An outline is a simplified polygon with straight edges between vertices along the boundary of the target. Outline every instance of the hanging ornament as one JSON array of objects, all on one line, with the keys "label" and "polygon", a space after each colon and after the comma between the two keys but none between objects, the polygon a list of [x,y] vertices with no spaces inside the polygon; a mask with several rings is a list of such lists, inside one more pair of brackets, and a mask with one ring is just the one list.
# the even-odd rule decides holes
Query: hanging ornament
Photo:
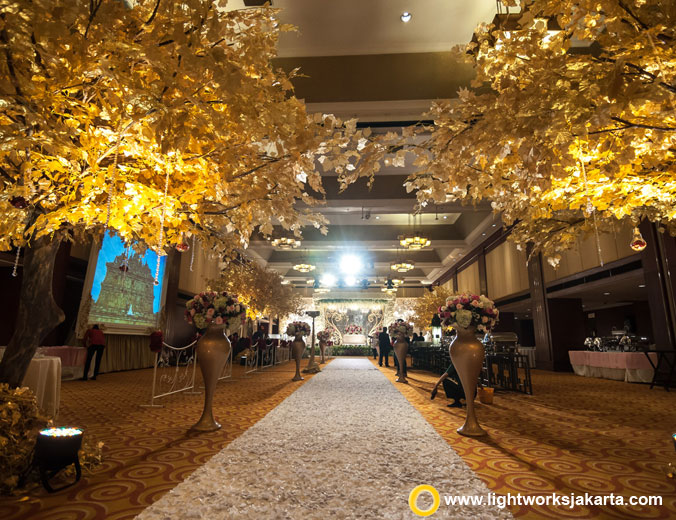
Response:
[{"label": "hanging ornament", "polygon": [[196,238],[194,234],[193,236],[191,254],[190,268],[190,272],[193,272],[194,255],[195,249],[195,242]]},{"label": "hanging ornament", "polygon": [[162,205],[162,211],[160,221],[160,229],[159,242],[157,256],[157,260],[154,281],[154,286],[159,286],[159,276],[162,252],[164,235],[164,225],[166,210],[166,202],[168,190],[169,180],[169,169],[167,169],[165,180],[164,193]]},{"label": "hanging ornament", "polygon": [[20,256],[21,247],[19,246],[16,253],[14,265],[13,266],[12,277],[17,277],[18,275],[17,271],[19,262]]},{"label": "hanging ornament", "polygon": [[12,197],[9,201],[11,205],[18,209],[24,209],[28,206],[28,202],[27,201],[24,197],[20,196],[14,196],[16,197]]},{"label": "hanging ornament", "polygon": [[175,246],[175,248],[178,252],[182,253],[188,251],[190,248],[189,244],[185,242],[183,235],[182,233],[181,235],[181,242]]},{"label": "hanging ornament", "polygon": [[647,247],[647,243],[640,232],[639,228],[635,227],[633,232],[633,236],[631,241],[629,245],[632,250],[638,252],[642,251]]}]

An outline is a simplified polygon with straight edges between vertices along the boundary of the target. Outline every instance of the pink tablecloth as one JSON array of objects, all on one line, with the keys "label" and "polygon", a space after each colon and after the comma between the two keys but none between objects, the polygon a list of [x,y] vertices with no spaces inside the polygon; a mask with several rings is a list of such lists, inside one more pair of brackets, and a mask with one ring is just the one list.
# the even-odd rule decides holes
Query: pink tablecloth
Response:
[{"label": "pink tablecloth", "polygon": [[[643,352],[602,352],[580,351],[569,351],[569,359],[576,374],[589,377],[598,377],[617,380],[623,380],[629,382],[652,382],[653,370],[647,358]],[[656,365],[658,356],[654,353],[650,353],[651,358]]]},{"label": "pink tablecloth", "polygon": [[48,356],[52,356],[61,358],[62,372],[62,379],[74,379],[81,378],[83,375],[87,352],[86,348],[70,346],[48,346],[46,347],[40,347],[38,351],[38,355]]}]

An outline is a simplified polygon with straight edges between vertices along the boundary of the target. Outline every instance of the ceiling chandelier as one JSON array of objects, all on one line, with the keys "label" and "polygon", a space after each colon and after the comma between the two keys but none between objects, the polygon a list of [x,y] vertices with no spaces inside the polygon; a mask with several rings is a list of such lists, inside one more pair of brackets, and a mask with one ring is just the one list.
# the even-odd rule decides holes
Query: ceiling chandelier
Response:
[{"label": "ceiling chandelier", "polygon": [[293,269],[302,273],[307,273],[313,271],[315,268],[315,266],[309,263],[307,263],[303,261],[301,261],[301,262],[293,266]]},{"label": "ceiling chandelier", "polygon": [[302,273],[307,273],[315,270],[315,265],[311,264],[307,258],[307,250],[305,250],[306,255],[300,259],[299,263],[295,264],[293,267],[293,269]]},{"label": "ceiling chandelier", "polygon": [[294,237],[279,237],[272,240],[271,243],[273,247],[281,249],[292,249],[300,247],[301,243],[300,241]]},{"label": "ceiling chandelier", "polygon": [[397,278],[392,278],[391,281],[395,288],[400,286],[403,285],[404,281],[403,279]]},{"label": "ceiling chandelier", "polygon": [[405,273],[413,269],[414,269],[414,263],[409,261],[397,261],[399,262],[394,262],[390,264],[391,270],[401,273]]},{"label": "ceiling chandelier", "polygon": [[[399,235],[398,238],[400,246],[406,249],[411,250],[418,250],[422,249],[431,245],[431,240],[425,235],[418,231],[413,232],[408,234]],[[413,222],[415,227],[415,215],[413,215]],[[421,214],[419,220],[419,225],[421,225]]]}]

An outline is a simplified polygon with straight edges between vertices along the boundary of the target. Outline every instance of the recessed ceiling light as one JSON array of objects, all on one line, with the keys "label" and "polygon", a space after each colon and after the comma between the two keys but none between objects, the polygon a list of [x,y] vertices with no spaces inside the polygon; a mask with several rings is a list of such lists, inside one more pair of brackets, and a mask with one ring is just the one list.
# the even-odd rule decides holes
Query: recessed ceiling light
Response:
[{"label": "recessed ceiling light", "polygon": [[605,292],[602,294],[607,295],[605,296],[612,294],[609,292]]},{"label": "recessed ceiling light", "polygon": [[445,215],[444,214],[443,219],[447,219],[448,217],[449,216]]},{"label": "recessed ceiling light", "polygon": [[496,224],[492,224],[492,227],[496,227]]},{"label": "recessed ceiling light", "polygon": [[639,286],[639,288],[643,288],[647,286],[644,284],[639,284],[638,288]]},{"label": "recessed ceiling light", "polygon": [[485,231],[483,234],[482,232],[482,236],[485,236],[486,235]]},{"label": "recessed ceiling light", "polygon": [[380,219],[380,216],[375,216],[375,219],[378,220]]},{"label": "recessed ceiling light", "polygon": [[410,12],[403,12],[400,17],[401,21],[405,23],[407,23],[411,20],[412,16]]}]

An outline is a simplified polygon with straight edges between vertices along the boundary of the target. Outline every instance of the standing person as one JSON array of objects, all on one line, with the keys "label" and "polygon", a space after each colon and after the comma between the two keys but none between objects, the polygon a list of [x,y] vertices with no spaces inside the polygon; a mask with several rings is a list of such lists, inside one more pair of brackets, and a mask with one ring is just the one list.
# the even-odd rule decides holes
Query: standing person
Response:
[{"label": "standing person", "polygon": [[95,324],[85,334],[83,341],[84,344],[87,349],[87,355],[82,380],[87,381],[92,359],[95,354],[96,354],[94,373],[92,380],[96,380],[100,367],[102,357],[105,346],[105,337],[102,331],[100,330],[99,325]]},{"label": "standing person", "polygon": [[382,332],[378,336],[378,340],[380,353],[379,358],[379,366],[383,367],[383,356],[385,360],[385,366],[389,368],[389,353],[391,346],[390,337],[387,331],[387,327],[384,326]]}]

